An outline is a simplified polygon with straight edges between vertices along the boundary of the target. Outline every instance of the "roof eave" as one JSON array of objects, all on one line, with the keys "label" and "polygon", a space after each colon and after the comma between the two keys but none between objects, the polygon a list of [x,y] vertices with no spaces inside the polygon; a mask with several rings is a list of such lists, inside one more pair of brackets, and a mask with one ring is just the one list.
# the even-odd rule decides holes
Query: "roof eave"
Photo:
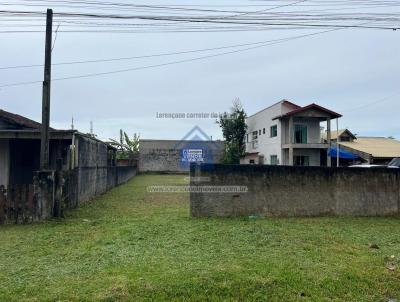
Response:
[{"label": "roof eave", "polygon": [[273,118],[272,120],[287,118],[291,116],[293,116],[299,113],[312,109],[316,109],[324,112],[329,114],[331,119],[334,119],[342,117],[342,115],[338,113],[318,105],[314,103],[311,104],[303,107],[298,108],[283,115],[280,115]]}]

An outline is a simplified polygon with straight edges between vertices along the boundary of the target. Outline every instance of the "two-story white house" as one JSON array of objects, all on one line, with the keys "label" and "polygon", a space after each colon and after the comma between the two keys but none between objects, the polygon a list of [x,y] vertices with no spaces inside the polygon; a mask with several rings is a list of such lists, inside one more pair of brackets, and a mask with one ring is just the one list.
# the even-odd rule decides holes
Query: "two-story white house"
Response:
[{"label": "two-story white house", "polygon": [[302,107],[286,100],[283,100],[248,117],[246,121],[248,128],[248,132],[246,136],[246,155],[241,159],[241,163],[248,164],[294,165],[307,166],[317,166],[326,165],[331,166],[331,158],[326,154],[331,144],[330,136],[325,142],[321,137],[321,129],[322,123],[326,123],[327,132],[330,133],[331,127],[331,120],[342,117],[337,113],[313,103],[307,106]]}]

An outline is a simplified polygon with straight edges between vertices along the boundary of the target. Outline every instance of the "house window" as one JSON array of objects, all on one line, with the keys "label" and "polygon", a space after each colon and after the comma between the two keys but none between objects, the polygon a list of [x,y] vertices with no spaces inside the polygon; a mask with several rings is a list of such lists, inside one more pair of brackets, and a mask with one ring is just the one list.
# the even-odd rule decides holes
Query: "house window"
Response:
[{"label": "house window", "polygon": [[259,129],[259,135],[261,135],[261,129]]},{"label": "house window", "polygon": [[309,164],[309,156],[295,156],[294,159],[294,165],[297,166],[309,166],[310,162]]},{"label": "house window", "polygon": [[277,155],[271,155],[270,157],[270,161],[271,165],[278,165],[279,163]]},{"label": "house window", "polygon": [[247,144],[249,141],[248,137],[250,136],[247,134],[246,135],[246,140]]},{"label": "house window", "polygon": [[254,159],[250,159],[252,160],[249,160],[250,165],[251,164],[255,164],[255,160]]},{"label": "house window", "polygon": [[307,127],[304,125],[298,125],[300,124],[296,125],[295,124],[294,142],[294,143],[299,144],[306,144],[307,142]]},{"label": "house window", "polygon": [[277,135],[277,125],[273,125],[275,126],[271,126],[270,129],[270,137],[276,137]]},{"label": "house window", "polygon": [[265,134],[265,128],[263,128],[263,134]]},{"label": "house window", "polygon": [[258,136],[258,132],[257,131],[253,131],[252,134],[252,140],[257,140]]}]

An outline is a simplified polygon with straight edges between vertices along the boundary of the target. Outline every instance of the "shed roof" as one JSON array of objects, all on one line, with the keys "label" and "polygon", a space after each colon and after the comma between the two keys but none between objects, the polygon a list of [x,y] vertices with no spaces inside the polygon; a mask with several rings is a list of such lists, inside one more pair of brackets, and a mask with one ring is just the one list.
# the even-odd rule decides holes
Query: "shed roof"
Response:
[{"label": "shed roof", "polygon": [[[13,124],[16,124],[24,129],[0,129],[0,138],[19,138],[40,139],[40,132],[41,124],[35,121],[20,115],[16,114],[0,109],[0,119],[3,119]],[[50,139],[70,139],[73,134],[88,138],[102,143],[107,144],[108,148],[117,150],[118,149],[108,143],[101,140],[91,135],[82,133],[76,130],[58,130],[50,127]]]},{"label": "shed roof", "polygon": [[339,142],[339,145],[358,151],[360,151],[371,155],[376,158],[389,158],[400,157],[400,141],[393,139],[381,137],[357,137],[357,140],[350,142]]},{"label": "shed roof", "polygon": [[[4,130],[0,129],[0,139],[34,139],[41,140],[41,133],[39,129],[8,129]],[[73,135],[79,136],[105,144],[109,150],[110,149],[117,150],[117,148],[108,143],[101,140],[88,134],[82,133],[76,130],[56,130],[52,129],[49,133],[50,140],[54,139],[55,140],[68,140],[72,139]]]}]

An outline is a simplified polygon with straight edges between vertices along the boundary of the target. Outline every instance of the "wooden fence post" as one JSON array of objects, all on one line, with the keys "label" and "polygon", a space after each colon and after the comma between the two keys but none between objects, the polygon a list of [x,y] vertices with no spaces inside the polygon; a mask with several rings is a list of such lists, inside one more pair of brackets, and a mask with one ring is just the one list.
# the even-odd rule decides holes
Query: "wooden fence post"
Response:
[{"label": "wooden fence post", "polygon": [[35,219],[34,217],[36,214],[36,209],[34,205],[34,191],[33,186],[34,185],[31,184],[27,185],[27,207],[29,210],[32,216],[33,221]]},{"label": "wooden fence post", "polygon": [[18,224],[22,223],[23,219],[22,198],[21,189],[23,186],[18,184],[16,185],[15,186],[14,194],[15,212],[15,223]]},{"label": "wooden fence post", "polygon": [[0,186],[0,224],[4,224],[6,220],[6,214],[5,210],[7,202],[6,204],[6,201],[5,190],[4,186]]}]

